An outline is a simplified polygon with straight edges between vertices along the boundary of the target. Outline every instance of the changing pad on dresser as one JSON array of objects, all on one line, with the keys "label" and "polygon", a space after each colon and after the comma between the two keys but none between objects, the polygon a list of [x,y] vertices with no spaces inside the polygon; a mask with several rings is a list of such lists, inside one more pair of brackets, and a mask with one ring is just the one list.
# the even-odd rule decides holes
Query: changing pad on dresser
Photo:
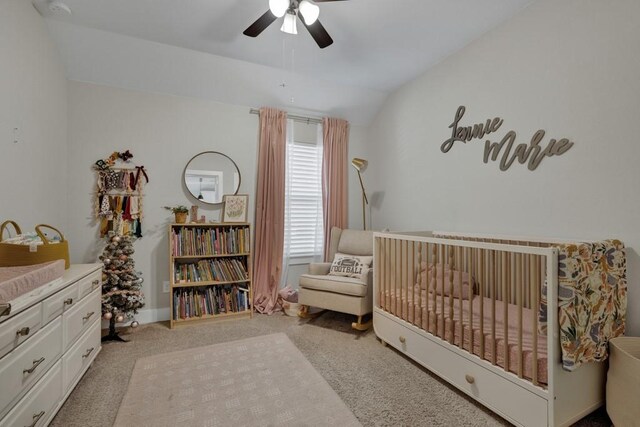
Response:
[{"label": "changing pad on dresser", "polygon": [[15,299],[54,280],[61,278],[64,274],[65,270],[65,260],[57,260],[50,262],[28,266],[4,267],[0,267],[0,303],[5,303]]}]

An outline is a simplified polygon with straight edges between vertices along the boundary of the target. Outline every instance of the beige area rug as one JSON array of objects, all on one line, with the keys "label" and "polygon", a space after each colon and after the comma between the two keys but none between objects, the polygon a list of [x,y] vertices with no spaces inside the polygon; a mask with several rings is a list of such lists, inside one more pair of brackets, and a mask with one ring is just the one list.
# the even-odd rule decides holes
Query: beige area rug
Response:
[{"label": "beige area rug", "polygon": [[279,333],[143,358],[137,361],[125,396],[119,409],[114,427],[164,426],[190,426],[195,427],[240,426],[355,426],[361,425],[340,398],[284,333]]}]

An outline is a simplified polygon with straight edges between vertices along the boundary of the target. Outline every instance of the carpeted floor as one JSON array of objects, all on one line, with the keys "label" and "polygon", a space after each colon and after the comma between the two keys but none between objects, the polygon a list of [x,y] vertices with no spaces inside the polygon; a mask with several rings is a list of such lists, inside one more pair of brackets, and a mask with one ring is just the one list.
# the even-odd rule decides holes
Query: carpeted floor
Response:
[{"label": "carpeted floor", "polygon": [[[284,332],[332,387],[364,426],[500,426],[509,424],[394,350],[380,344],[372,330],[362,333],[351,330],[351,316],[329,312],[316,319],[304,320],[278,314],[271,316],[256,315],[252,320],[239,320],[190,326],[172,330],[163,324],[144,325],[128,336],[130,343],[106,343],[96,360],[51,424],[52,427],[93,426],[112,426],[126,389],[136,360],[141,357],[279,332]],[[608,427],[612,424],[601,409],[575,425],[582,427]]]}]

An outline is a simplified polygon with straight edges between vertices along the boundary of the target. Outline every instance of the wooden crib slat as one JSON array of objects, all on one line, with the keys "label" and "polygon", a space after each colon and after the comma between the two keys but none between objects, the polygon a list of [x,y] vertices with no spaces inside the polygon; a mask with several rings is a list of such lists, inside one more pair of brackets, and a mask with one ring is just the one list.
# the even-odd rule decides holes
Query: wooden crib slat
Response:
[{"label": "wooden crib slat", "polygon": [[425,264],[426,268],[425,270],[426,292],[425,294],[426,298],[425,302],[426,306],[425,308],[426,310],[426,319],[422,321],[424,324],[426,320],[426,330],[430,332],[430,311],[429,296],[429,292],[431,288],[431,280],[428,268],[429,264],[433,264],[433,259],[429,260],[429,253],[430,255],[429,247],[430,243],[425,243]]},{"label": "wooden crib slat", "polygon": [[485,288],[485,284],[488,283],[486,279],[485,256],[485,249],[479,249],[479,276],[481,279],[479,286],[480,304],[480,316],[479,314],[480,322],[480,353],[482,358],[486,359],[485,348],[484,318],[484,304]]},{"label": "wooden crib slat", "polygon": [[497,286],[497,263],[495,250],[490,250],[489,270],[491,293],[491,318],[492,358],[492,362],[495,366],[497,363],[497,353],[496,330],[496,308]]},{"label": "wooden crib slat", "polygon": [[[446,245],[441,245],[440,248],[440,254],[439,254],[442,266],[442,273],[440,283],[441,281],[440,293],[441,307],[440,324],[442,332],[441,338],[446,341],[446,331],[445,308],[444,293],[445,285],[445,281],[444,268],[446,260]],[[436,270],[436,279],[437,277],[437,268]]]},{"label": "wooden crib slat", "polygon": [[406,313],[404,309],[404,293],[406,274],[406,261],[405,240],[399,240],[400,266],[400,272],[399,293],[398,297],[399,303],[399,317],[406,320]]},{"label": "wooden crib slat", "polygon": [[[384,292],[384,273],[385,265],[386,253],[384,253],[384,238],[380,237],[377,239],[379,248],[378,253],[379,255],[377,259],[374,259],[374,266],[379,266],[379,271],[377,275],[378,278],[377,281],[379,288],[378,306],[384,310],[384,298],[383,300]],[[373,276],[376,277],[376,275]]]},{"label": "wooden crib slat", "polygon": [[410,321],[409,306],[409,298],[408,300],[409,292],[409,284],[410,280],[409,267],[409,263],[410,259],[409,254],[409,241],[404,239],[404,249],[405,259],[404,263],[405,269],[403,285],[405,296],[403,303],[403,309],[405,312],[405,320]]},{"label": "wooden crib slat", "polygon": [[381,238],[375,238],[374,241],[375,246],[377,255],[373,261],[373,265],[378,265],[378,274],[374,274],[375,287],[378,289],[378,293],[377,297],[378,301],[378,306],[382,306],[382,293],[383,295],[382,282],[380,276],[384,270],[383,266],[380,263],[381,258],[385,255],[381,253],[382,247]]},{"label": "wooden crib slat", "polygon": [[501,278],[503,293],[502,297],[503,299],[503,324],[504,332],[503,336],[504,368],[506,372],[509,372],[509,340],[508,329],[509,321],[508,316],[509,292],[510,286],[509,279],[510,277],[508,269],[508,261],[507,252],[503,251],[501,253]]},{"label": "wooden crib slat", "polygon": [[[411,283],[411,306],[409,307],[411,311],[411,322],[414,326],[418,323],[416,319],[416,287],[420,290],[420,255],[416,251],[416,243],[413,239],[411,242],[411,274],[412,278]],[[416,256],[418,260],[418,268],[416,268]],[[418,248],[420,248],[420,242],[418,242]]]},{"label": "wooden crib slat", "polygon": [[459,347],[463,349],[464,347],[464,314],[463,309],[462,276],[462,271],[464,268],[464,262],[462,258],[462,247],[456,247],[456,265],[458,272],[458,281],[460,288],[460,295],[458,296],[459,308]]},{"label": "wooden crib slat", "polygon": [[[410,306],[413,305],[413,297],[412,293],[415,285],[413,266],[415,265],[414,254],[414,241],[407,241],[407,252],[408,256],[407,275],[407,315],[410,323],[413,323],[413,311]],[[409,297],[411,294],[411,300]]]},{"label": "wooden crib slat", "polygon": [[[380,286],[380,271],[383,271],[378,267],[378,274],[373,274],[374,285],[374,289],[378,289],[378,305],[382,305],[380,298],[380,296],[382,293]],[[380,252],[381,247],[380,246],[380,237],[374,238],[373,243],[376,249],[375,251],[376,255],[373,260],[373,265],[378,265],[378,262],[380,262],[380,256],[382,255]]]},{"label": "wooden crib slat", "polygon": [[473,260],[475,253],[475,248],[465,248],[467,259],[467,269],[469,273],[470,287],[469,291],[470,293],[468,302],[469,306],[469,315],[470,325],[469,329],[470,333],[469,342],[469,351],[472,355],[474,352],[474,335],[473,312],[473,308],[474,290],[472,284],[472,274],[474,265]]},{"label": "wooden crib slat", "polygon": [[401,280],[401,264],[402,260],[401,251],[401,241],[397,239],[395,240],[396,258],[396,278],[394,288],[394,305],[395,315],[401,318],[401,300],[400,296]]},{"label": "wooden crib slat", "polygon": [[380,266],[380,274],[379,272],[380,280],[380,287],[381,285],[379,304],[381,309],[385,310],[386,304],[386,266],[388,255],[386,252],[386,245],[385,238],[380,238],[381,246],[381,257],[378,261],[378,264],[373,264]]},{"label": "wooden crib slat", "polygon": [[396,297],[397,275],[398,265],[396,252],[397,240],[393,239],[391,242],[391,256],[393,260],[392,265],[392,276],[390,292],[390,313],[396,315]]},{"label": "wooden crib slat", "polygon": [[392,278],[391,274],[392,264],[391,243],[391,239],[387,238],[385,241],[385,245],[386,261],[387,265],[385,273],[385,310],[389,312],[390,311],[391,293],[391,282]]},{"label": "wooden crib slat", "polygon": [[450,322],[449,333],[450,337],[449,342],[453,345],[455,345],[455,339],[454,304],[453,296],[454,280],[455,257],[454,248],[450,246],[448,249],[448,266],[449,270],[448,281],[449,293],[448,297],[449,311],[449,318]]},{"label": "wooden crib slat", "polygon": [[531,280],[533,284],[532,288],[532,320],[533,328],[532,335],[533,333],[532,352],[532,381],[534,385],[538,385],[538,372],[537,349],[538,339],[537,322],[538,300],[537,296],[538,292],[536,288],[540,287],[539,274],[538,256],[529,256],[530,261]]},{"label": "wooden crib slat", "polygon": [[517,317],[518,325],[518,376],[522,379],[524,370],[523,363],[523,319],[523,292],[525,289],[525,284],[527,280],[522,267],[523,255],[521,254],[516,254],[516,264],[515,268],[516,286],[516,297],[518,308],[518,319]]},{"label": "wooden crib slat", "polygon": [[[425,321],[424,316],[422,310],[422,288],[427,286],[428,278],[425,272],[425,277],[423,281],[422,274],[422,264],[424,259],[425,263],[428,259],[428,244],[420,242],[419,246],[420,250],[419,275],[421,282],[418,290],[419,294],[418,301],[418,308],[420,323],[419,327],[423,327],[425,325]],[[428,315],[426,320],[428,323]],[[428,326],[426,330],[428,331]]]}]

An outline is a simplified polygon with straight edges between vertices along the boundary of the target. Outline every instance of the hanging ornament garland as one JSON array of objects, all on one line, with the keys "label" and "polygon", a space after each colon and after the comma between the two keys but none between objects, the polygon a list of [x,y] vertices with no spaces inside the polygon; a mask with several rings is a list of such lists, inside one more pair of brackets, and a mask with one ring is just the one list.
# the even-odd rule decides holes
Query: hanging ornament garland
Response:
[{"label": "hanging ornament garland", "polygon": [[[95,162],[94,167],[97,173],[97,185],[94,211],[96,219],[100,221],[100,237],[104,237],[110,232],[120,235],[127,235],[131,234],[137,237],[142,237],[143,196],[144,185],[149,182],[148,174],[144,167],[134,165],[129,161],[135,156],[128,150],[123,152],[114,152],[106,159],[101,159]],[[124,163],[127,167],[115,167],[118,161]]]}]

